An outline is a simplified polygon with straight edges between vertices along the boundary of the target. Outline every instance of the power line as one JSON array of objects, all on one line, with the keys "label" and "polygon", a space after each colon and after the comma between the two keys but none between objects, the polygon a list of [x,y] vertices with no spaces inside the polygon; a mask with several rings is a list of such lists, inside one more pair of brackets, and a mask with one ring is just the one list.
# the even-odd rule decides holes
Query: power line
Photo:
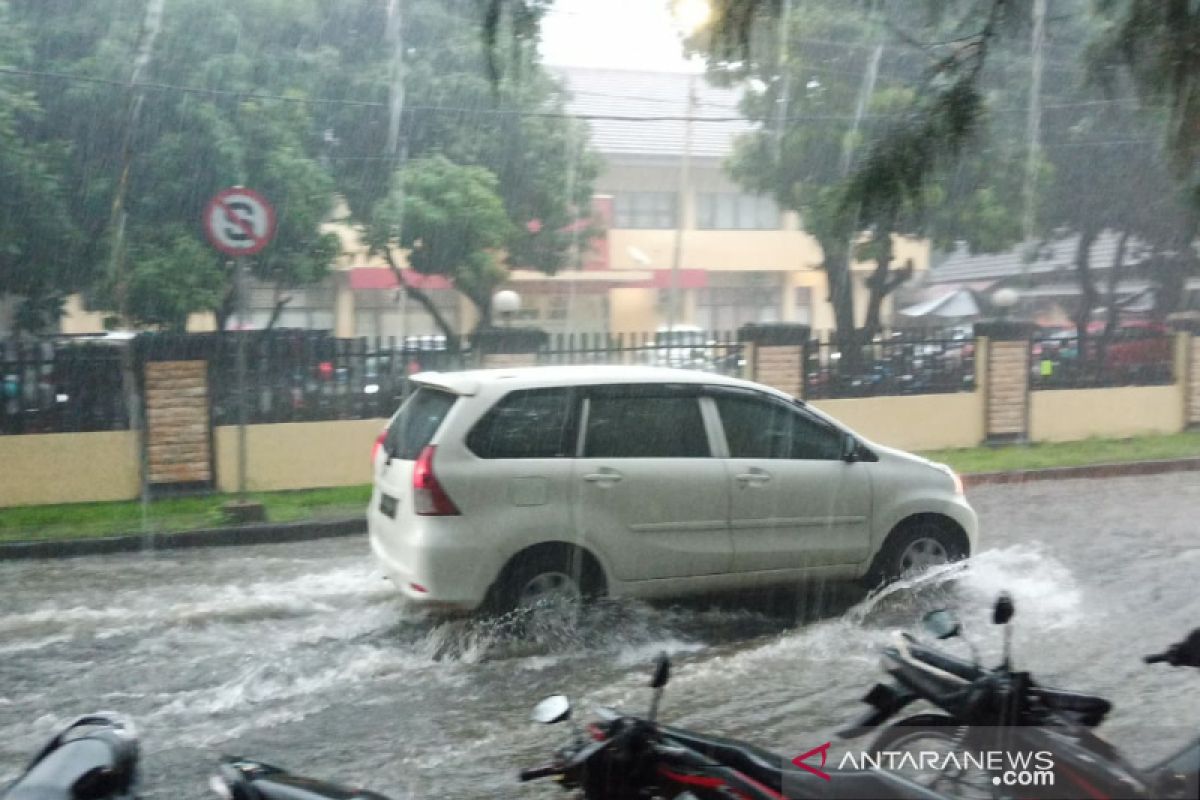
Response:
[{"label": "power line", "polygon": [[[126,91],[142,89],[242,100],[262,100],[304,105],[386,109],[387,103],[380,101],[305,97],[258,92],[179,85],[157,82],[131,82],[83,75],[0,66],[0,73],[14,76],[109,86]],[[659,115],[542,111],[494,108],[490,109],[461,106],[417,105],[408,105],[410,111],[475,115],[645,123],[662,122],[686,122],[724,124],[756,124],[754,120],[741,115],[690,116],[685,114],[665,114]],[[1139,102],[1136,97],[1044,104],[1043,109],[1052,110]],[[809,114],[784,118],[782,122],[797,123],[816,121],[853,121],[854,114]],[[643,102],[668,103],[666,98],[634,95],[618,95],[585,90],[573,91],[567,88],[573,94],[584,94]],[[906,114],[865,114],[864,120],[902,119]],[[993,113],[1015,113],[1021,109],[996,109]],[[722,108],[717,105],[700,103],[703,107]]]}]

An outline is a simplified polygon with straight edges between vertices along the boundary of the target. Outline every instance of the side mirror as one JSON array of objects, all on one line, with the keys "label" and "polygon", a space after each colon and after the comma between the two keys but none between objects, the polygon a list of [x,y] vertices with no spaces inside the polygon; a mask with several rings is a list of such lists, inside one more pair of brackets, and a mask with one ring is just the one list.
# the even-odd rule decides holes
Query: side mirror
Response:
[{"label": "side mirror", "polygon": [[571,705],[569,699],[564,695],[558,694],[546,697],[535,706],[531,714],[532,721],[544,724],[554,724],[569,719],[571,712]]},{"label": "side mirror", "polygon": [[852,463],[858,460],[858,454],[859,446],[855,437],[849,433],[843,433],[841,444],[841,459],[845,462]]},{"label": "side mirror", "polygon": [[654,671],[650,685],[652,689],[661,689],[668,683],[670,675],[670,658],[664,651],[656,658]]},{"label": "side mirror", "polygon": [[946,609],[941,609],[928,612],[921,620],[925,629],[939,640],[945,640],[958,636],[961,632],[961,622],[953,611]]},{"label": "side mirror", "polygon": [[996,601],[993,611],[993,623],[999,625],[1004,625],[1008,623],[1013,616],[1015,611],[1013,601],[1010,594],[1002,591]]}]

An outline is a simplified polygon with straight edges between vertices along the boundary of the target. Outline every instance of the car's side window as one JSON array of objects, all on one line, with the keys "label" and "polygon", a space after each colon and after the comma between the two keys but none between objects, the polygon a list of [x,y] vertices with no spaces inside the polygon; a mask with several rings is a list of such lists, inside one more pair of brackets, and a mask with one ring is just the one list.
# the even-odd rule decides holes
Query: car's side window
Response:
[{"label": "car's side window", "polygon": [[783,406],[752,395],[718,394],[715,399],[730,454],[734,458],[781,459],[789,457],[792,435],[789,415]]},{"label": "car's side window", "polygon": [[572,403],[575,394],[566,388],[519,390],[508,393],[478,421],[466,438],[467,447],[479,457],[491,459],[517,459],[567,457],[573,455],[574,447]]},{"label": "car's side window", "polygon": [[731,458],[834,460],[841,458],[841,437],[831,426],[781,402],[751,395],[720,393],[714,397]]},{"label": "car's side window", "polygon": [[584,458],[698,458],[711,456],[698,398],[694,393],[674,393],[648,388],[635,387],[615,391],[604,389],[589,398],[584,449]]},{"label": "car's side window", "polygon": [[798,409],[791,409],[794,419],[791,455],[792,459],[821,460],[841,460],[843,434],[828,424]]}]

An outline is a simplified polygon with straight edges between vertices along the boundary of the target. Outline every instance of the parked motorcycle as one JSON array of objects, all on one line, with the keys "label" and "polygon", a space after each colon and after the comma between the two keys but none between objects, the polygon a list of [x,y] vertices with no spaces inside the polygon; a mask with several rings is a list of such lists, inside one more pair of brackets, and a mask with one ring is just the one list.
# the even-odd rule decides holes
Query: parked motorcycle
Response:
[{"label": "parked motorcycle", "polygon": [[[607,707],[595,710],[598,718],[582,731],[577,728],[548,764],[519,772],[521,782],[554,777],[565,791],[580,791],[586,800],[623,800],[688,797],[700,800],[740,798],[744,800],[769,800],[815,798],[905,798],[933,800],[942,796],[893,774],[874,770],[839,771],[832,768],[824,775],[794,767],[788,759],[746,743],[658,724],[657,709],[670,673],[670,661],[660,655],[650,686],[654,690],[649,712],[645,717],[620,713]],[[571,704],[564,695],[551,695],[535,707],[532,720],[553,725],[571,717]]]},{"label": "parked motorcycle", "polygon": [[138,740],[132,722],[121,716],[107,711],[76,718],[47,742],[17,779],[0,793],[0,800],[125,800],[134,798],[138,777]]},{"label": "parked motorcycle", "polygon": [[[808,798],[902,800],[946,800],[943,796],[894,775],[875,770],[847,771],[832,770],[825,776],[795,768],[783,757],[742,742],[657,724],[657,710],[670,674],[670,661],[663,655],[657,661],[652,681],[653,697],[647,716],[626,715],[605,707],[597,709],[598,718],[584,729],[574,728],[569,739],[546,765],[519,771],[520,782],[554,778],[564,790],[578,791],[585,800],[648,800],[686,796],[698,800],[804,800]],[[210,783],[214,791],[225,800],[386,800],[381,794],[347,789],[291,774],[279,768],[247,759],[228,759]],[[555,724],[571,719],[571,702],[563,695],[551,695],[535,706],[531,717],[536,723]]]},{"label": "parked motorcycle", "polygon": [[[1135,767],[1111,744],[1093,732],[1112,707],[1104,698],[1040,686],[1029,673],[1012,670],[1009,623],[1015,611],[1010,596],[1001,594],[993,610],[993,622],[1005,628],[1003,663],[991,670],[980,665],[977,654],[970,662],[922,645],[911,635],[901,634],[882,656],[882,668],[892,676],[895,683],[875,685],[864,699],[871,711],[839,733],[846,738],[860,736],[880,726],[913,701],[924,700],[940,708],[944,714],[918,714],[899,720],[882,729],[869,749],[875,753],[913,752],[917,744],[938,742],[958,753],[1047,753],[1051,775],[1039,785],[1010,786],[1001,775],[990,769],[976,769],[970,774],[958,764],[925,777],[924,786],[956,796],[1056,798],[1200,798],[1200,736],[1160,763],[1146,767]],[[1200,668],[1200,628],[1165,652],[1145,657],[1146,662]],[[961,625],[951,611],[939,610],[925,616],[924,627],[940,641],[962,636]]]}]

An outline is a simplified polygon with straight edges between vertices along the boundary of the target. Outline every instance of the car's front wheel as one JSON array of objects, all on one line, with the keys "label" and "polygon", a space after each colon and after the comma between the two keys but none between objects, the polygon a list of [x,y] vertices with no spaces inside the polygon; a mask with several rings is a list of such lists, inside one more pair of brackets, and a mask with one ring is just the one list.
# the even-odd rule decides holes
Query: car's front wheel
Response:
[{"label": "car's front wheel", "polygon": [[965,558],[969,555],[964,535],[952,523],[932,518],[917,518],[904,523],[890,534],[881,549],[871,570],[866,577],[869,587],[874,588],[905,576],[915,574]]}]

